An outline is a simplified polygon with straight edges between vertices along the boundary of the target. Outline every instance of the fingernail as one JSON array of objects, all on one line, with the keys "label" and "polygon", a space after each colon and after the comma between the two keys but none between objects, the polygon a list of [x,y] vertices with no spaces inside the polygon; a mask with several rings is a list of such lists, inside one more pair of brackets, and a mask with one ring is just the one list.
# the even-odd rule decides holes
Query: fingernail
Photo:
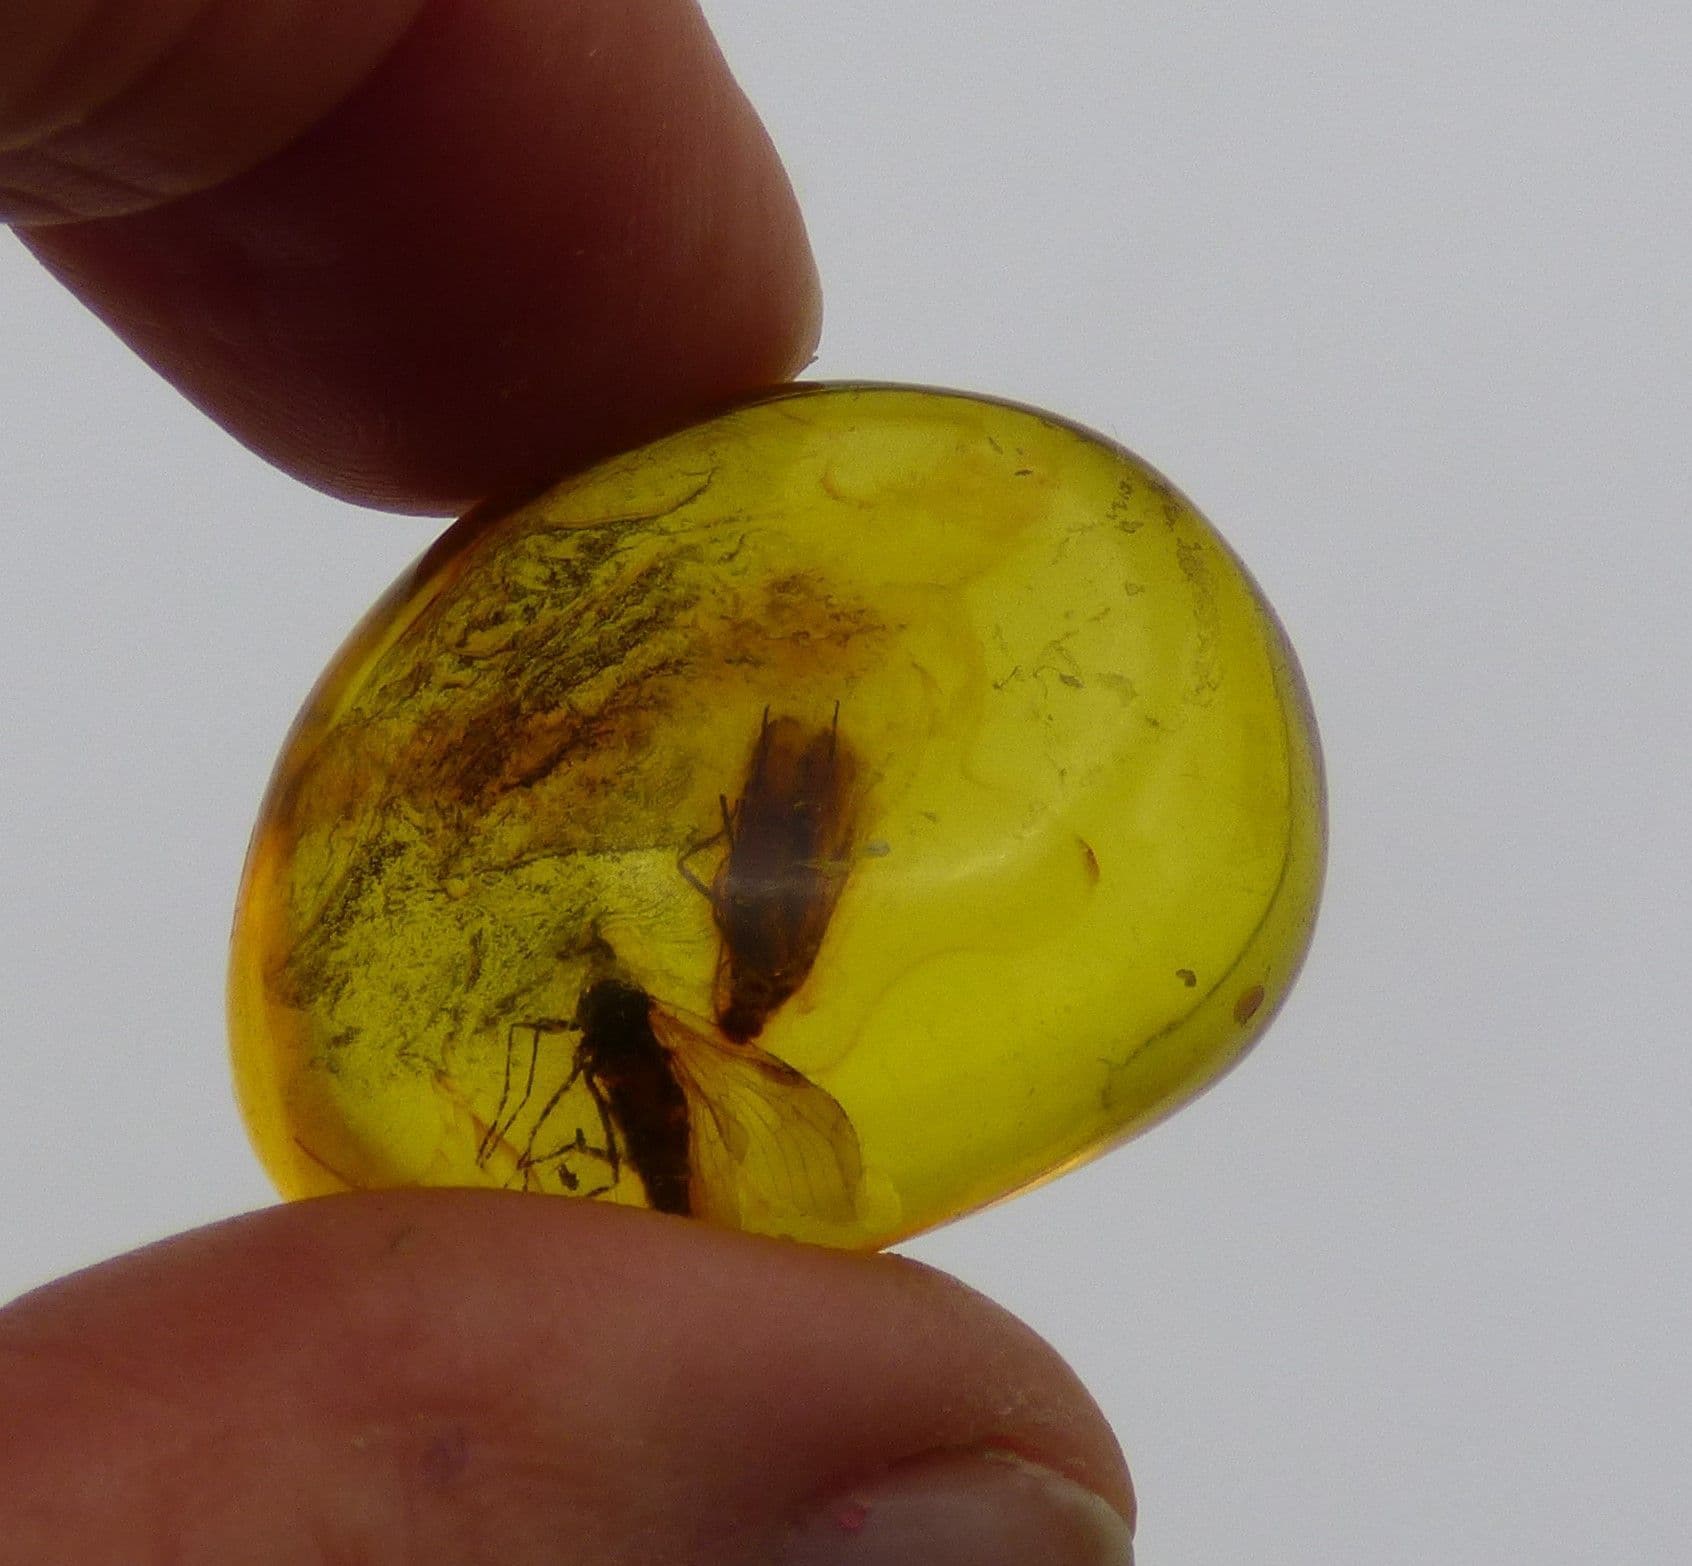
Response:
[{"label": "fingernail", "polygon": [[1132,1532],[1120,1514],[1102,1498],[1058,1474],[1006,1453],[940,1455],[903,1464],[825,1505],[792,1534],[779,1566],[1035,1566],[1133,1566]]}]

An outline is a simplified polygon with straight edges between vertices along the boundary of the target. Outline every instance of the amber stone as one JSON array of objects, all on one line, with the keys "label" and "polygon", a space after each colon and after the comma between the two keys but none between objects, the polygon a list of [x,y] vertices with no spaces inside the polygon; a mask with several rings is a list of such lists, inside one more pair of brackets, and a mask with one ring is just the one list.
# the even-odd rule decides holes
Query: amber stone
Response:
[{"label": "amber stone", "polygon": [[1049,415],[954,393],[848,385],[801,387],[752,403],[566,480],[530,503],[457,523],[367,617],[327,671],[288,740],[256,830],[235,920],[231,1031],[240,1098],[259,1153],[285,1195],[401,1185],[483,1185],[597,1198],[827,1243],[879,1247],[1065,1170],[1167,1114],[1236,1062],[1273,1015],[1303,959],[1318,899],[1325,832],[1316,734],[1297,664],[1272,612],[1226,544],[1166,480],[1108,440]]}]

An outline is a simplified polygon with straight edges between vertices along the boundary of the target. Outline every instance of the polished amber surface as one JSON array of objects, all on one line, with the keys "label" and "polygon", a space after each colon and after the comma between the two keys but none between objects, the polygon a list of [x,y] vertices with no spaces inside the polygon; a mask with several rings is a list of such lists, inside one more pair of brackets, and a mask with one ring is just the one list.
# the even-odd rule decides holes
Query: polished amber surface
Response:
[{"label": "polished amber surface", "polygon": [[1292,653],[1250,578],[1206,522],[1158,474],[1096,435],[1022,408],[927,390],[842,386],[792,389],[607,463],[506,514],[461,521],[375,609],[325,674],[287,743],[255,834],[235,924],[231,1025],[240,1097],[260,1155],[286,1195],[407,1184],[484,1185],[598,1197],[831,1244],[880,1246],[1062,1171],[1166,1114],[1240,1058],[1286,994],[1308,942],[1321,879],[1324,829],[1315,731]]}]

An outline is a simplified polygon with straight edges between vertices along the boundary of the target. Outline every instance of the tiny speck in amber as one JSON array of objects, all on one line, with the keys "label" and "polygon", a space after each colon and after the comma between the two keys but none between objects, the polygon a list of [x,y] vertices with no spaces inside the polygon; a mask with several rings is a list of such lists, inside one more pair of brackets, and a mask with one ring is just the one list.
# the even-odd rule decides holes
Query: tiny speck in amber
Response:
[{"label": "tiny speck in amber", "polygon": [[604,464],[505,514],[463,520],[377,606],[328,670],[288,740],[254,837],[236,919],[230,1009],[238,1090],[258,1151],[285,1195],[420,1184],[526,1189],[624,1203],[830,1244],[878,1247],[1025,1187],[1100,1152],[1190,1098],[1241,1056],[1284,998],[1308,944],[1323,867],[1322,791],[1315,733],[1295,661],[1272,614],[1229,549],[1173,488],[1117,446],[1045,414],[954,394],[885,387],[795,387]]}]

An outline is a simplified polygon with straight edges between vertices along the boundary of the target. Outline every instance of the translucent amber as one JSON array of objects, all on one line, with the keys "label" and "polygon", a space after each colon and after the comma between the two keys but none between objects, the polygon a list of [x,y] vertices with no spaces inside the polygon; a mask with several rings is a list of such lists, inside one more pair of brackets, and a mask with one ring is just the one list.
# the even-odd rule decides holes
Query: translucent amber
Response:
[{"label": "translucent amber", "polygon": [[1165,1115],[1241,1057],[1286,993],[1308,942],[1321,878],[1324,827],[1316,736],[1295,660],[1271,612],[1225,544],[1164,479],[1099,436],[1026,409],[934,391],[844,386],[800,388],[744,407],[570,479],[519,509],[459,522],[379,604],[331,665],[289,738],[254,837],[235,924],[231,1024],[240,1097],[260,1155],[285,1195],[412,1184],[508,1187],[603,1198],[826,1243],[877,1247],[1054,1175]]}]

